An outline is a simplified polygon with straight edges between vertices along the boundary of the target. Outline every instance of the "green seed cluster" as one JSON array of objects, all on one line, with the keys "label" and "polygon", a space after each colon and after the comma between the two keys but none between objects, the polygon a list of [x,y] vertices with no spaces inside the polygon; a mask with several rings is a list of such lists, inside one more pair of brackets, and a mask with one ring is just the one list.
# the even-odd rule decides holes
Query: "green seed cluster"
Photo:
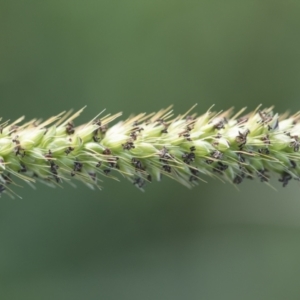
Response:
[{"label": "green seed cluster", "polygon": [[20,125],[22,118],[11,124],[7,122],[0,125],[0,193],[6,191],[12,195],[12,189],[8,184],[15,184],[14,175],[31,184],[39,180],[51,186],[59,185],[63,182],[73,183],[73,179],[77,179],[92,187],[99,187],[100,175],[116,179],[115,174],[119,173],[130,180],[133,184],[142,189],[146,183],[168,176],[189,187],[195,185],[207,175],[237,184],[241,183],[245,178],[258,178],[263,182],[268,182],[270,172],[279,174],[279,179],[285,187],[291,178],[299,180],[300,171],[299,154],[300,141],[298,137],[300,130],[299,113],[291,116],[274,114],[272,109],[259,109],[243,116],[244,109],[233,116],[232,110],[216,113],[209,110],[205,114],[198,116],[190,111],[174,118],[170,108],[149,115],[141,114],[128,118],[113,125],[109,124],[120,115],[97,117],[85,125],[75,127],[73,121],[81,111],[73,115],[63,113],[44,122],[34,120]]}]

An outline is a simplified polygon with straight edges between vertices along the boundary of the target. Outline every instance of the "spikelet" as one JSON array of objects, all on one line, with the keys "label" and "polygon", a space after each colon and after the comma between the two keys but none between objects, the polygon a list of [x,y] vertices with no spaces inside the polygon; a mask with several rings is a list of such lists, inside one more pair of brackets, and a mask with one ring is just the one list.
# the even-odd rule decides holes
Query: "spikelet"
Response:
[{"label": "spikelet", "polygon": [[13,177],[18,177],[32,185],[39,179],[52,187],[65,182],[73,183],[73,179],[79,180],[91,187],[99,187],[99,174],[118,180],[118,173],[127,178],[138,188],[143,189],[145,184],[154,180],[160,180],[162,176],[167,176],[188,187],[192,187],[207,176],[215,177],[238,185],[246,178],[257,178],[263,182],[268,182],[270,174],[277,173],[282,186],[286,186],[290,179],[299,179],[300,171],[300,157],[299,153],[300,141],[298,137],[300,132],[299,113],[292,115],[285,114],[281,116],[273,113],[273,108],[265,109],[258,108],[253,112],[242,116],[244,109],[233,115],[232,110],[216,113],[209,110],[205,114],[198,116],[190,111],[174,118],[170,108],[148,115],[143,113],[113,125],[109,124],[122,114],[97,117],[88,123],[75,128],[73,121],[82,112],[73,113],[63,113],[44,122],[36,119],[22,125],[23,117],[10,124],[6,122],[0,125],[0,194],[4,192],[13,193],[9,184],[17,185]]}]

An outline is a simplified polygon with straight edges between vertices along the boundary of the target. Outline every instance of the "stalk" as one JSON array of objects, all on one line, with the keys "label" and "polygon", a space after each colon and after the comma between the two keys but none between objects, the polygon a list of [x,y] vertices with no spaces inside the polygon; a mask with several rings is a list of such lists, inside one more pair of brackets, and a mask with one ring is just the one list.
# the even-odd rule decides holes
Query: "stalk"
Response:
[{"label": "stalk", "polygon": [[291,179],[299,180],[300,170],[299,140],[298,136],[300,131],[299,113],[293,115],[273,113],[273,108],[259,109],[244,115],[245,108],[234,115],[232,109],[217,113],[210,110],[199,116],[192,112],[193,108],[186,113],[173,118],[170,108],[149,115],[142,113],[111,125],[112,121],[118,118],[121,114],[103,116],[99,115],[86,124],[75,127],[74,120],[82,111],[75,113],[62,113],[43,122],[37,119],[22,124],[23,117],[12,123],[4,122],[0,127],[0,193],[14,194],[12,186],[17,184],[14,178],[18,177],[32,186],[37,180],[52,186],[60,185],[64,182],[71,183],[75,180],[80,180],[91,188],[99,187],[99,175],[115,179],[119,179],[118,173],[127,178],[138,188],[143,189],[146,184],[167,176],[188,187],[192,187],[209,176],[239,185],[243,180],[257,178],[262,182],[268,183],[271,174],[277,174],[282,185],[286,186]]}]

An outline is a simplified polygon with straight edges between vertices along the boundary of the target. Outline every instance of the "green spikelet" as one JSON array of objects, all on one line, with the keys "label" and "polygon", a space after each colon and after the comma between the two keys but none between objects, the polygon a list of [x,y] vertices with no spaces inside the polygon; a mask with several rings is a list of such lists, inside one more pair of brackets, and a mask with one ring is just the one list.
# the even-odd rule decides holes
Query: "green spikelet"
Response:
[{"label": "green spikelet", "polygon": [[253,112],[242,116],[244,109],[233,116],[232,110],[216,113],[209,111],[199,117],[189,111],[185,114],[174,118],[170,108],[149,115],[140,114],[119,122],[114,125],[109,124],[120,115],[97,117],[85,125],[75,127],[73,121],[82,110],[73,115],[63,113],[44,122],[36,120],[20,125],[22,118],[11,124],[4,122],[0,128],[0,192],[13,193],[9,184],[16,184],[13,179],[15,175],[30,184],[39,179],[51,186],[59,185],[64,182],[72,183],[74,178],[80,180],[91,187],[98,186],[98,175],[114,178],[115,174],[119,173],[128,178],[133,184],[142,189],[146,183],[155,180],[160,180],[162,176],[168,176],[186,186],[191,187],[207,176],[217,177],[235,184],[241,183],[244,178],[258,178],[263,182],[268,182],[270,173],[277,173],[284,187],[291,178],[299,180],[300,170],[299,140],[298,135],[300,130],[299,113],[291,116],[274,114],[272,108],[263,110],[259,108]]}]

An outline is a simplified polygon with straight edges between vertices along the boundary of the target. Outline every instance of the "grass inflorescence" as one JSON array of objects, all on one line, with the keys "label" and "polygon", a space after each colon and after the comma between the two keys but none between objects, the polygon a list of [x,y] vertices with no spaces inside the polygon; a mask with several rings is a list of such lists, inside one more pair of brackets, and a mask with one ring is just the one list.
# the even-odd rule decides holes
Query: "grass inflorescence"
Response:
[{"label": "grass inflorescence", "polygon": [[285,114],[281,115],[273,113],[273,108],[265,109],[258,108],[254,111],[244,115],[245,108],[234,115],[232,109],[217,113],[210,110],[199,116],[191,111],[173,118],[171,108],[148,115],[143,113],[111,125],[121,114],[102,116],[98,116],[86,124],[75,127],[74,120],[82,110],[74,114],[64,113],[44,121],[35,120],[22,124],[23,117],[12,123],[6,122],[0,125],[0,192],[7,192],[13,196],[11,185],[17,185],[14,179],[15,175],[31,185],[39,180],[53,187],[67,181],[73,185],[73,179],[77,179],[92,187],[99,187],[99,175],[117,179],[116,174],[118,173],[129,179],[134,185],[141,189],[152,180],[160,180],[162,176],[167,176],[188,187],[192,187],[208,175],[239,185],[246,178],[252,179],[256,177],[263,182],[268,182],[271,173],[277,173],[284,187],[292,179],[299,179],[300,173],[299,154],[300,140],[298,136],[300,131],[299,113],[292,115]]}]

